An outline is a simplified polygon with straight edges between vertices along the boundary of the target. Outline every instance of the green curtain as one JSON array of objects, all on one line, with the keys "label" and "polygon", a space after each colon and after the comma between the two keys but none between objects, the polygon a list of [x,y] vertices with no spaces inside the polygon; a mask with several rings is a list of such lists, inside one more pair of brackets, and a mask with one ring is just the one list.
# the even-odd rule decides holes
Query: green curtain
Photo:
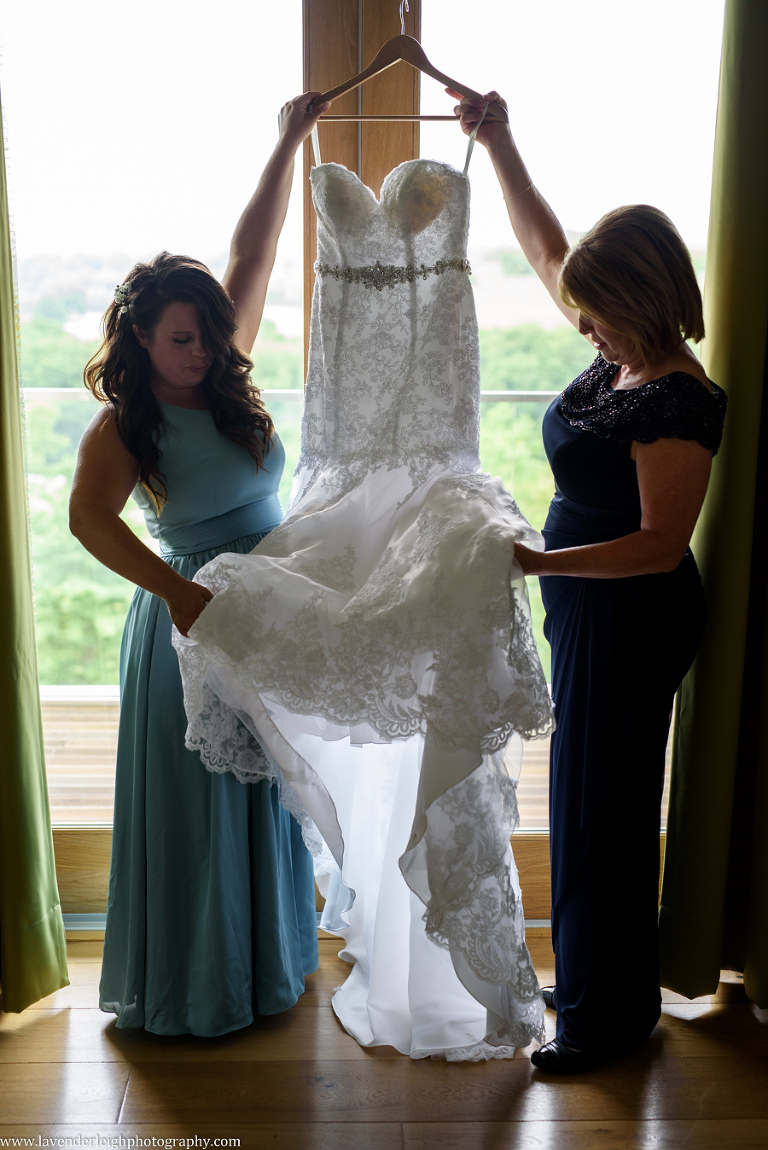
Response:
[{"label": "green curtain", "polygon": [[0,604],[0,730],[3,739],[0,754],[0,979],[3,1010],[15,1013],[68,983],[64,929],[57,887],[46,781],[36,659],[29,540],[23,462],[12,253],[9,223],[4,150],[0,156]]},{"label": "green curtain", "polygon": [[768,1007],[768,701],[768,404],[762,404],[768,373],[768,9],[765,0],[726,0],[705,288],[705,363],[709,376],[727,390],[729,398],[724,443],[714,465],[710,492],[693,542],[708,597],[709,619],[704,643],[678,697],[670,807],[660,915],[662,984],[690,998],[716,990],[720,968],[743,971],[747,995],[761,1007]]}]

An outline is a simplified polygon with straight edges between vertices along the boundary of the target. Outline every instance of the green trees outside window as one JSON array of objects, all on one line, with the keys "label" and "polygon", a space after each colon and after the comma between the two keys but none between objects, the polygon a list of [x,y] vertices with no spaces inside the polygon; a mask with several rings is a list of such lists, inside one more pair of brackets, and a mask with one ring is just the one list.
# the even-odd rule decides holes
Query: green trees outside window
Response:
[{"label": "green trees outside window", "polygon": [[[78,300],[40,300],[33,317],[22,324],[22,381],[25,389],[27,458],[40,675],[42,685],[107,685],[117,683],[121,628],[134,588],[93,560],[69,533],[67,519],[68,494],[80,437],[96,406],[82,386],[82,368],[98,344],[81,341],[64,329],[67,316],[78,309]],[[584,340],[570,327],[547,330],[532,323],[504,330],[487,330],[480,333],[482,384],[484,391],[559,391],[586,366],[592,356]],[[529,520],[540,529],[552,491],[552,480],[541,442],[541,421],[549,399],[538,402],[482,402],[481,457],[484,470],[500,476]],[[303,380],[302,338],[284,337],[266,320],[254,352],[254,380],[264,390],[300,391]],[[298,452],[301,408],[300,395],[269,396],[268,404],[286,449],[287,465],[281,494],[285,505]],[[542,613],[535,580],[530,589],[543,663],[548,667],[548,653],[541,633]],[[124,514],[131,527],[146,539],[141,514],[130,504]],[[73,394],[51,394],[50,388],[66,388]]]}]

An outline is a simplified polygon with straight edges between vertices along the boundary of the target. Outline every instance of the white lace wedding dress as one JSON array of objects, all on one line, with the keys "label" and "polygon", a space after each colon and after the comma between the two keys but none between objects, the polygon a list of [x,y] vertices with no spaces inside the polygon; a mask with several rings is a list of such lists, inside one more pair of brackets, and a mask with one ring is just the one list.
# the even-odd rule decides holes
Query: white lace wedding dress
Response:
[{"label": "white lace wedding dress", "polygon": [[360,1044],[390,1044],[408,1055],[472,1059],[505,1056],[543,1036],[543,1005],[525,941],[520,891],[509,839],[518,819],[509,740],[545,735],[551,727],[551,708],[530,625],[524,578],[513,557],[515,540],[543,546],[499,480],[480,473],[478,449],[479,379],[477,326],[466,258],[470,187],[466,175],[445,164],[421,159],[401,164],[385,179],[380,201],[347,168],[325,163],[311,172],[318,223],[318,258],[300,458],[287,519],[248,555],[221,555],[195,577],[217,593],[186,639],[176,635],[189,720],[188,741],[211,771],[231,771],[243,781],[274,777],[328,875],[323,927],[345,937],[343,956],[355,964],[332,1000],[337,1016]]}]

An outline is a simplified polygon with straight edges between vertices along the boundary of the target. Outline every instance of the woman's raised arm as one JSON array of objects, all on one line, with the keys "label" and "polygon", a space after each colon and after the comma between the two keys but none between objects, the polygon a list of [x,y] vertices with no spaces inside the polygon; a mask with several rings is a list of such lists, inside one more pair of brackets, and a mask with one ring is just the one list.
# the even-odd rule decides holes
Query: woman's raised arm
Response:
[{"label": "woman's raised arm", "polygon": [[278,239],[285,220],[293,178],[295,154],[299,146],[309,135],[319,116],[329,105],[320,105],[311,112],[306,111],[318,92],[308,92],[286,103],[279,115],[279,140],[264,169],[255,192],[245,209],[235,229],[231,243],[228,263],[222,282],[233,301],[238,328],[234,342],[243,353],[250,355],[261,322],[268,284],[274,263]]},{"label": "woman's raised arm", "polygon": [[[487,148],[499,181],[513,230],[526,258],[549,292],[557,306],[571,323],[578,327],[578,312],[563,303],[558,292],[558,277],[569,245],[564,232],[554,212],[535,187],[516,146],[508,124],[497,120],[484,120],[475,138]],[[482,114],[483,105],[469,99],[462,99],[455,111],[460,118],[463,129],[468,135]],[[506,107],[505,101],[494,91],[483,96],[483,101],[497,101]],[[460,99],[459,94],[446,89],[450,95]]]}]

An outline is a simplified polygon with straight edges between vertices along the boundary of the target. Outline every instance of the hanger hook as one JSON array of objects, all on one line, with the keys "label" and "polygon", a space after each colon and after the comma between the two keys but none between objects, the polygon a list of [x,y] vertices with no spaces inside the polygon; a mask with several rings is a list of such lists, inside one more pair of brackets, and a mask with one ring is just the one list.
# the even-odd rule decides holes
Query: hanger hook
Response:
[{"label": "hanger hook", "polygon": [[409,12],[410,10],[408,0],[400,0],[400,13],[401,31],[401,35],[405,35],[405,30],[404,11]]}]

